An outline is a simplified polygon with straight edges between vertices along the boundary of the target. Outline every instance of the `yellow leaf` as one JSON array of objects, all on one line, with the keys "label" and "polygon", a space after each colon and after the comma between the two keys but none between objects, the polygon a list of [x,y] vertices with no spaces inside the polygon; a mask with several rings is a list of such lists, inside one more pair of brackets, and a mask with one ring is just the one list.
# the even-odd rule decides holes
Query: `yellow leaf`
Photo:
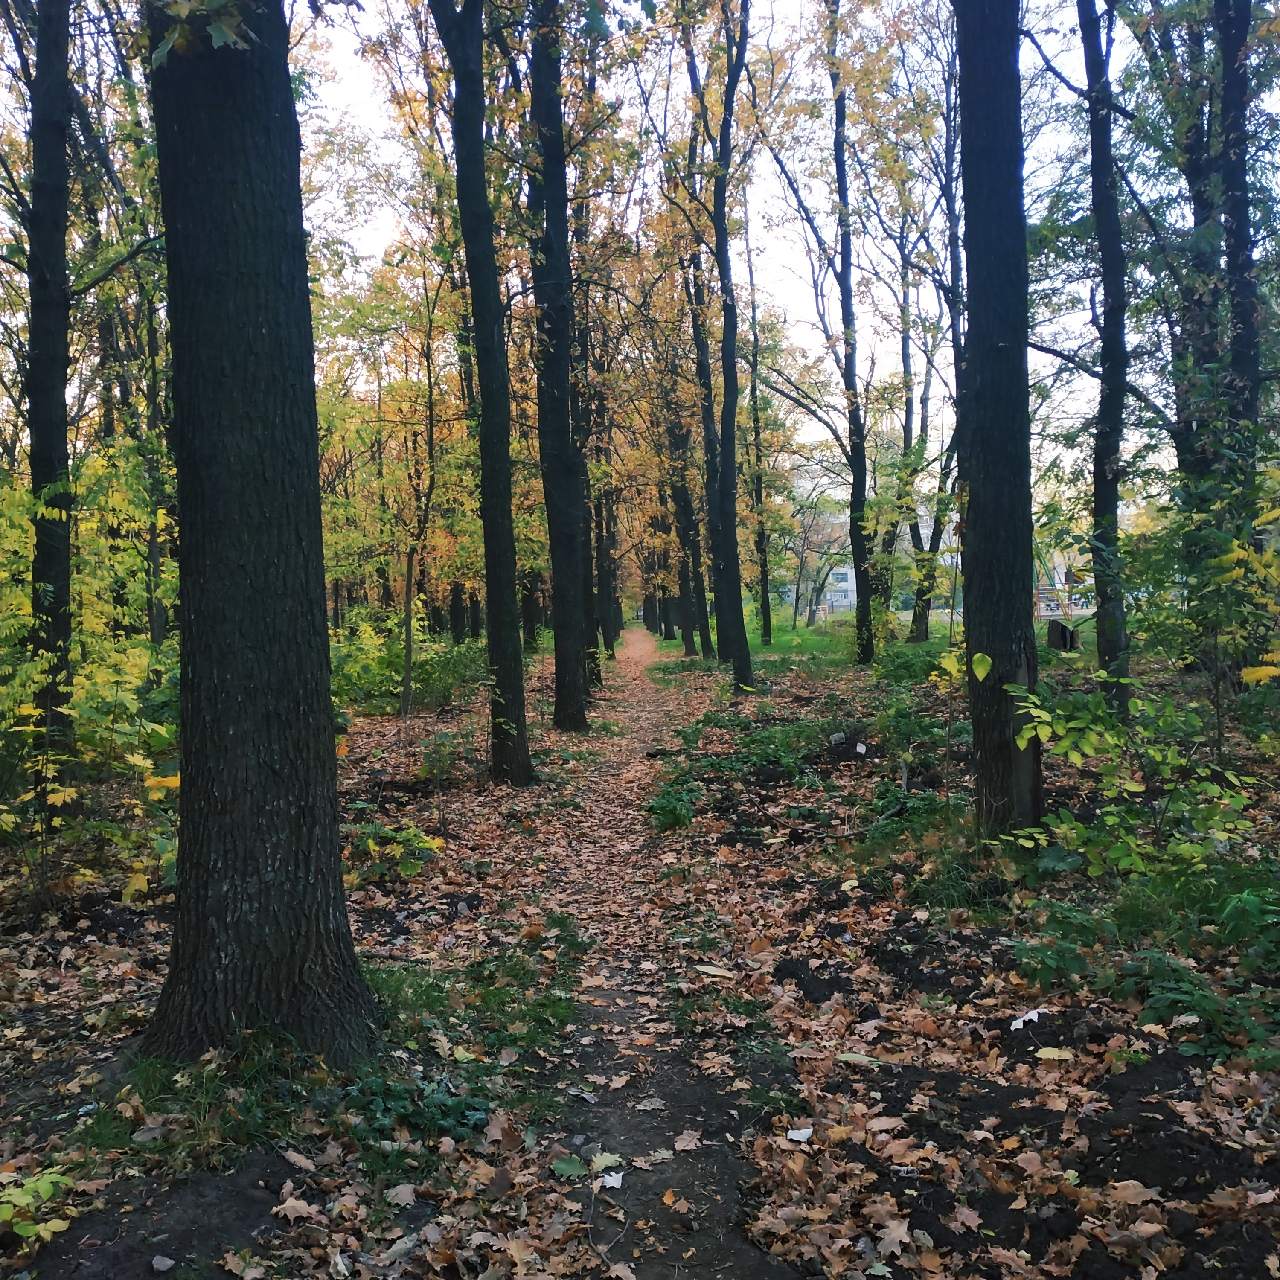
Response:
[{"label": "yellow leaf", "polygon": [[1240,675],[1245,684],[1256,684],[1265,682],[1280,676],[1280,666],[1265,665],[1261,666],[1245,667]]},{"label": "yellow leaf", "polygon": [[128,878],[122,890],[121,899],[126,904],[131,903],[138,894],[146,892],[149,886],[149,881],[147,875],[141,872],[137,872]]}]

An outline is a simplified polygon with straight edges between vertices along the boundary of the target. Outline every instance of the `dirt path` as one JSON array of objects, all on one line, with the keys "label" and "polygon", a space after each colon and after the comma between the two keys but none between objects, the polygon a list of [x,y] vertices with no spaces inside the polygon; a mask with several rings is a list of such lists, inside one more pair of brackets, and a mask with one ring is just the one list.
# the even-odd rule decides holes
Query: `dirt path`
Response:
[{"label": "dirt path", "polygon": [[585,962],[576,1056],[580,1072],[564,1122],[564,1145],[586,1162],[609,1163],[605,1181],[622,1183],[590,1199],[587,1209],[594,1241],[612,1258],[631,1266],[637,1278],[787,1277],[799,1274],[753,1247],[741,1234],[741,1185],[751,1171],[738,1152],[762,1112],[758,1099],[782,1074],[758,1049],[734,1055],[718,1035],[706,1039],[672,1019],[692,956],[672,930],[666,888],[679,861],[679,837],[654,835],[647,805],[657,785],[658,762],[651,753],[672,741],[672,731],[698,715],[690,689],[657,686],[647,673],[659,651],[649,632],[627,630],[599,712],[621,728],[599,760],[566,795],[566,812],[548,849],[546,824],[531,849],[554,856],[553,891],[593,944]]}]

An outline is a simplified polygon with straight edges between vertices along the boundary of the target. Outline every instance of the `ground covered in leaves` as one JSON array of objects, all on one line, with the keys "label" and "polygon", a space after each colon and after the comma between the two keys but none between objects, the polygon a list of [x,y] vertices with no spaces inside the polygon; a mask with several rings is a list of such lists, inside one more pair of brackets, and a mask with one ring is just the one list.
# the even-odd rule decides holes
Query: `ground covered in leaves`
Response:
[{"label": "ground covered in leaves", "polygon": [[[661,664],[651,636],[629,631],[587,736],[537,731],[539,785],[517,792],[468,781],[475,727],[466,715],[355,720],[342,753],[351,915],[362,957],[389,1017],[386,1061],[352,1080],[258,1042],[186,1067],[129,1061],[124,1051],[152,1004],[163,970],[170,907],[162,892],[122,903],[120,889],[89,892],[50,915],[9,910],[0,947],[0,1249],[7,1270],[35,1277],[415,1277],[600,1276],[639,1280],[793,1276],[1178,1278],[1280,1276],[1275,1079],[1264,1073],[1267,1025],[1218,1019],[1211,974],[1195,1002],[1161,1012],[1134,990],[1057,981],[1034,933],[1036,910],[996,883],[987,896],[1012,898],[1009,912],[985,912],[972,883],[961,892],[931,808],[938,778],[912,779],[885,748],[885,691],[867,673],[817,674],[779,663],[767,694],[731,704],[716,673]],[[1226,1051],[1205,1053],[1210,1034],[1228,1038]]]}]

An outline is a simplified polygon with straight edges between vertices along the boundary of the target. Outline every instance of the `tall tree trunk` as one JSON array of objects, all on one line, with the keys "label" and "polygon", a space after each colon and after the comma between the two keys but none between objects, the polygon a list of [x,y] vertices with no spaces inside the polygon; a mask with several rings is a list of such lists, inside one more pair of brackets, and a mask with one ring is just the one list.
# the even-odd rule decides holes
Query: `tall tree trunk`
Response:
[{"label": "tall tree trunk", "polygon": [[660,627],[658,615],[658,601],[656,595],[651,589],[644,594],[642,605],[642,621],[647,630],[655,634],[660,634]]},{"label": "tall tree trunk", "polygon": [[585,457],[581,457],[579,492],[580,499],[579,516],[583,550],[581,565],[582,632],[584,643],[581,651],[589,687],[603,687],[603,676],[600,654],[601,629],[597,615],[597,598],[595,578],[594,544],[592,535],[593,497]]},{"label": "tall tree trunk", "polygon": [[727,648],[737,690],[747,690],[753,686],[752,665],[743,612],[740,556],[737,533],[737,415],[739,399],[739,376],[737,364],[738,314],[733,281],[728,205],[728,187],[734,146],[734,106],[738,85],[744,68],[749,29],[750,0],[741,0],[736,32],[729,11],[730,0],[722,0],[722,25],[730,59],[723,96],[713,178],[712,219],[722,315],[720,428],[719,432],[718,521],[720,529],[719,547],[713,550],[717,558],[717,617],[722,658]]},{"label": "tall tree trunk", "polygon": [[856,661],[860,664],[870,663],[875,655],[872,612],[873,587],[871,567],[872,543],[866,529],[868,474],[864,416],[857,380],[856,316],[853,288],[854,265],[847,146],[847,84],[836,58],[839,0],[828,0],[830,25],[829,46],[832,60],[830,76],[834,102],[833,151],[839,225],[835,271],[841,319],[841,377],[846,405],[846,452],[851,471],[849,527],[855,590],[855,613]]},{"label": "tall tree trunk", "polygon": [[414,647],[414,604],[417,586],[415,572],[418,548],[416,544],[411,543],[406,554],[402,624],[403,659],[400,710],[401,717],[407,717],[412,709]]},{"label": "tall tree trunk", "polygon": [[913,321],[911,302],[911,276],[913,264],[905,218],[899,227],[896,243],[899,267],[898,290],[899,335],[899,353],[903,382],[902,423],[902,453],[896,478],[893,507],[888,513],[882,530],[875,574],[875,597],[887,615],[892,615],[898,545],[904,520],[914,538],[919,539],[919,531],[916,527],[915,486],[924,447],[916,442],[916,391],[912,345]]},{"label": "tall tree trunk", "polygon": [[920,558],[921,568],[913,605],[913,614],[908,640],[912,643],[924,643],[929,640],[930,622],[934,594],[937,586],[939,554],[944,531],[945,491],[944,482],[940,486],[939,497],[935,504],[934,519],[926,549],[922,546],[924,553]]},{"label": "tall tree trunk", "polygon": [[36,10],[36,63],[31,89],[31,143],[32,163],[27,264],[30,309],[25,387],[32,496],[36,504],[32,566],[32,645],[34,656],[45,665],[35,699],[47,745],[56,753],[70,749],[72,731],[66,708],[70,692],[71,604],[71,490],[69,473],[67,391],[69,356],[70,293],[67,272],[67,243],[70,181],[68,147],[71,90],[68,74],[70,16],[68,0],[42,0]]},{"label": "tall tree trunk", "polygon": [[533,30],[530,64],[531,119],[536,130],[539,158],[529,180],[529,209],[539,234],[530,257],[537,317],[536,389],[539,454],[549,538],[554,659],[554,726],[564,730],[584,731],[588,728],[584,622],[584,577],[590,575],[590,562],[584,558],[583,457],[573,434],[570,407],[570,382],[574,329],[572,283],[570,271],[568,201],[561,81],[562,10],[560,0],[533,0],[531,18]]},{"label": "tall tree trunk", "polygon": [[806,625],[811,628],[816,624],[818,610],[822,594],[828,582],[833,566],[829,565],[816,574],[811,590],[807,614]]},{"label": "tall tree trunk", "polygon": [[793,592],[793,603],[791,629],[794,633],[798,626],[799,611],[801,604],[801,590],[806,558],[806,548],[802,545],[797,558],[797,569]]},{"label": "tall tree trunk", "polygon": [[[596,622],[605,651],[610,658],[615,658],[618,633],[616,622],[616,601],[617,597],[615,555],[616,520],[614,491],[612,486],[601,485],[596,487],[593,504],[594,538],[596,590],[594,594]],[[611,443],[597,446],[597,460],[604,471],[610,461]]]},{"label": "tall tree trunk", "polygon": [[[596,441],[598,456],[607,449],[608,433],[604,408],[604,361],[600,345],[591,341],[589,269],[575,272],[572,255],[567,268],[576,291],[573,296],[576,330],[571,346],[569,396],[571,422],[577,453],[582,555],[581,632],[583,662],[588,690],[604,685],[599,646],[601,641],[609,657],[614,657],[617,632],[613,617],[615,596],[614,541],[609,525],[613,499],[611,493],[594,499],[586,459],[598,429],[604,433],[605,445]],[[580,257],[586,253],[590,227],[588,200],[579,194],[572,207],[572,245]],[[596,40],[589,38],[581,108],[589,112],[596,99]],[[580,169],[579,180],[584,189],[591,185]]]},{"label": "tall tree trunk", "polygon": [[[964,357],[964,323],[966,307],[961,229],[962,225],[959,183],[958,65],[953,41],[943,72],[943,112],[939,183],[942,207],[945,215],[947,256],[945,277],[938,281],[947,316],[947,334],[951,352],[956,404],[963,395]],[[952,469],[963,447],[962,424],[958,416],[940,468],[933,506],[933,524],[917,587],[910,638],[917,643],[929,640],[929,618],[938,577],[938,558],[946,525],[955,497]]]},{"label": "tall tree trunk", "polygon": [[1258,285],[1255,270],[1248,162],[1250,88],[1248,50],[1253,18],[1253,0],[1214,0],[1213,14],[1222,65],[1220,168],[1225,274],[1230,330],[1228,342],[1229,369],[1226,400],[1226,438],[1218,453],[1233,474],[1227,497],[1233,512],[1234,535],[1243,540],[1252,537],[1252,526],[1257,513],[1257,458],[1260,440],[1258,429],[1261,381],[1261,345]]},{"label": "tall tree trunk", "polygon": [[679,631],[685,657],[697,657],[694,622],[695,616],[695,609],[693,601],[692,582],[688,560],[681,549],[677,565],[677,576],[678,592],[677,603]]},{"label": "tall tree trunk", "polygon": [[[181,517],[181,776],[177,911],[168,974],[144,1045],[152,1055],[181,1058],[237,1042],[246,1028],[276,1031],[335,1062],[356,1060],[374,1048],[374,1004],[357,967],[342,891],[325,598],[313,350],[299,166],[300,141],[288,64],[289,34],[281,2],[244,10],[247,48],[214,50],[207,42],[160,60],[152,84],[160,192],[165,223],[174,407],[173,435]],[[173,20],[159,6],[149,8],[151,49],[162,50]]]},{"label": "tall tree trunk", "polygon": [[430,0],[430,7],[455,78],[451,118],[454,145],[458,204],[470,290],[475,362],[480,408],[480,502],[484,544],[487,646],[491,673],[490,718],[491,767],[494,779],[522,786],[533,780],[527,737],[520,621],[517,598],[515,545],[512,514],[510,447],[511,410],[502,303],[494,239],[494,222],[486,185],[483,1],[464,0],[459,10],[452,0]]},{"label": "tall tree trunk", "polygon": [[752,498],[755,521],[755,547],[759,585],[759,606],[761,645],[772,645],[772,615],[770,593],[769,540],[764,497],[764,454],[762,417],[759,398],[760,339],[758,305],[753,258],[749,233],[749,222],[744,214],[744,236],[750,298],[750,319],[751,339],[750,372],[751,377],[749,393],[752,428],[753,470]]},{"label": "tall tree trunk", "polygon": [[939,557],[951,510],[952,486],[955,452],[955,434],[940,463],[938,479],[934,495],[932,521],[928,542],[924,543],[917,525],[913,527],[913,544],[916,548],[919,567],[919,578],[916,589],[911,627],[908,639],[915,644],[929,641],[930,619],[938,579]]},{"label": "tall tree trunk", "polygon": [[1125,680],[1130,672],[1122,572],[1119,557],[1119,499],[1123,430],[1129,359],[1126,335],[1126,262],[1112,142],[1113,103],[1108,61],[1095,0],[1076,0],[1087,79],[1090,150],[1091,197],[1102,282],[1101,337],[1101,387],[1093,443],[1093,522],[1091,549],[1096,601],[1096,631],[1100,665],[1110,678],[1106,689],[1112,704],[1127,710],[1129,695]]},{"label": "tall tree trunk", "polygon": [[539,630],[542,624],[541,589],[541,574],[527,570],[521,577],[520,592],[520,601],[524,652],[529,653],[536,651],[538,646]]},{"label": "tall tree trunk", "polygon": [[669,641],[677,640],[676,617],[676,601],[670,596],[665,594],[660,597],[659,608],[662,638]]},{"label": "tall tree trunk", "polygon": [[478,640],[485,635],[485,620],[484,607],[480,596],[473,591],[468,597],[468,625],[471,640]]},{"label": "tall tree trunk", "polygon": [[963,547],[965,629],[969,660],[968,684],[973,728],[977,828],[986,836],[1039,822],[1043,788],[1038,737],[1021,749],[1015,741],[1021,721],[1007,684],[1035,690],[1037,654],[1032,612],[1034,580],[1027,352],[1028,292],[1019,70],[1019,0],[962,0],[955,5],[959,59],[965,255],[969,311],[962,393],[958,407],[965,449],[960,461],[968,498]]},{"label": "tall tree trunk", "polygon": [[726,663],[729,659],[720,625],[719,612],[723,591],[719,576],[722,558],[718,549],[721,539],[721,515],[719,499],[720,452],[716,418],[710,347],[706,331],[706,291],[700,252],[695,251],[691,256],[686,277],[686,291],[695,356],[695,372],[699,395],[699,408],[703,446],[706,519],[711,560],[710,570],[713,598],[710,613],[715,618],[719,661]]},{"label": "tall tree trunk", "polygon": [[160,352],[160,338],[154,297],[148,294],[144,304],[146,433],[142,448],[150,510],[147,532],[146,571],[146,604],[149,640],[153,653],[153,673],[159,669],[155,661],[168,629],[168,615],[159,594],[165,556],[160,535],[160,514],[166,498],[161,459],[164,455],[165,385]]},{"label": "tall tree trunk", "polygon": [[452,642],[461,645],[467,638],[467,610],[465,590],[461,582],[456,580],[450,584],[449,608],[449,626]]},{"label": "tall tree trunk", "polygon": [[[681,414],[675,395],[675,367],[671,364],[668,369],[668,395],[664,411],[665,428],[671,460],[670,484],[677,536],[680,546],[680,569],[686,575],[682,582],[682,596],[687,581],[691,628],[696,627],[703,658],[710,659],[715,656],[708,615],[703,570],[701,541],[697,517],[687,479],[691,431]],[[686,646],[688,657],[693,652]]]}]

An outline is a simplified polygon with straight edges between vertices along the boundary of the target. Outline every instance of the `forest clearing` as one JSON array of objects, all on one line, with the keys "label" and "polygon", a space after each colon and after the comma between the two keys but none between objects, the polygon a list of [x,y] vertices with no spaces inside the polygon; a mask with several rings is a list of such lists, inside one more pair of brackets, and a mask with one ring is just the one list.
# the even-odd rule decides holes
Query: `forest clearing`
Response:
[{"label": "forest clearing", "polygon": [[1276,438],[1279,10],[1273,0],[397,0],[292,7],[273,0],[0,0],[0,1272],[17,1280],[703,1279],[1246,1280],[1280,1277],[1280,462]]}]

